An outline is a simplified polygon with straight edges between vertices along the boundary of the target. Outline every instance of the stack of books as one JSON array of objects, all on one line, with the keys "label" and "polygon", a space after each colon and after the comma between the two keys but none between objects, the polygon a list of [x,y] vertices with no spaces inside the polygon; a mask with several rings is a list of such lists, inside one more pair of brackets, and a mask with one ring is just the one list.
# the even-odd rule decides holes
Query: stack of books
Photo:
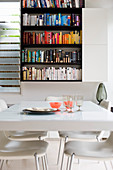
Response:
[{"label": "stack of books", "polygon": [[[23,26],[70,26],[71,24],[71,15],[67,14],[67,15],[59,13],[57,14],[51,14],[47,13],[38,15],[30,15],[26,13],[24,14],[23,15]],[[73,22],[72,26],[73,25],[79,26],[80,20],[79,16],[76,16],[76,14],[73,14]]]},{"label": "stack of books", "polygon": [[82,54],[81,50],[76,50],[71,52],[67,52],[63,50],[59,49],[60,50],[54,49],[54,50],[52,49],[44,51],[41,50],[33,51],[25,49],[26,50],[22,50],[22,62],[25,63],[25,62],[30,63],[72,63],[81,64],[82,58]]},{"label": "stack of books", "polygon": [[22,3],[23,8],[82,8],[83,6],[83,0],[23,0],[23,5]]},{"label": "stack of books", "polygon": [[61,67],[57,68],[53,67],[49,67],[45,68],[45,67],[41,69],[38,69],[34,67],[28,67],[30,68],[25,67],[21,68],[23,69],[23,80],[82,80],[82,69],[78,69],[70,67],[64,68],[66,67]]},{"label": "stack of books", "polygon": [[80,31],[75,31],[77,30],[73,31],[72,31],[68,33],[60,32],[59,33],[49,32],[45,31],[41,33],[31,32],[24,32],[23,35],[23,44],[82,44],[82,30]]}]

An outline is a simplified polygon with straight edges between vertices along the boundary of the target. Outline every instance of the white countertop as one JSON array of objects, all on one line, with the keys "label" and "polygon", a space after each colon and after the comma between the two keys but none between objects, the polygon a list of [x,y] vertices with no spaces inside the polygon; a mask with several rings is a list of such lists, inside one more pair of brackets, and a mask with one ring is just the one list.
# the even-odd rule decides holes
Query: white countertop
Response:
[{"label": "white countertop", "polygon": [[[113,130],[113,113],[89,101],[84,101],[82,108],[81,107],[82,111],[78,112],[77,111],[77,107],[74,108],[74,113],[69,113],[61,111],[62,112],[56,112],[55,114],[51,115],[44,116],[36,115],[30,116],[32,115],[22,115],[21,112],[23,109],[31,107],[43,107],[47,108],[50,107],[49,103],[44,101],[24,101],[20,103],[12,106],[6,110],[2,112],[0,112],[0,130],[44,130],[55,131],[59,130],[72,131],[72,130],[77,131],[82,130],[86,131],[93,130]],[[63,106],[60,107],[63,108]]]}]

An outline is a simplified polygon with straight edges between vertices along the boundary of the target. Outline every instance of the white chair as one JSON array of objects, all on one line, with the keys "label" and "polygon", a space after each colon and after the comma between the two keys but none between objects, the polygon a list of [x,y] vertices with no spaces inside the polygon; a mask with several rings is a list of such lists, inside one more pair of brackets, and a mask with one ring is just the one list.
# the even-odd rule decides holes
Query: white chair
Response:
[{"label": "white chair", "polygon": [[[60,155],[61,149],[62,140],[64,140],[64,145],[67,141],[68,140],[83,141],[91,142],[95,142],[99,141],[100,142],[104,136],[105,140],[106,139],[109,137],[110,133],[111,132],[105,131],[97,131],[91,132],[93,131],[82,132],[84,131],[78,132],[69,132],[59,131],[60,143],[58,155],[57,164],[59,164]],[[105,100],[99,105],[102,107],[108,110],[110,110],[111,104],[109,101],[105,101]],[[62,166],[62,161],[61,163],[61,168]]]},{"label": "white chair", "polygon": [[[89,132],[91,131],[86,132],[80,131],[82,132],[70,132],[72,131],[68,132],[60,131],[57,133],[59,133],[60,141],[59,149],[58,153],[57,164],[59,164],[60,156],[62,141],[64,141],[64,145],[66,141],[67,143],[67,140],[85,141],[95,142],[96,141],[101,141],[101,140],[105,133],[106,135],[104,136],[109,137],[110,133],[108,132],[103,131],[99,132],[101,131]],[[111,103],[109,101],[105,101],[105,100],[101,102],[100,105],[102,107],[108,110],[110,110]],[[49,101],[55,101],[55,100],[59,101],[63,101],[63,97],[60,97],[50,96],[48,97],[44,100]]]},{"label": "white chair", "polygon": [[[106,169],[107,170],[106,162],[105,161],[110,161],[112,168],[113,170],[113,166],[111,160],[113,160],[113,133],[112,131],[110,136],[106,141],[102,142],[86,142],[78,141],[80,142],[76,141],[70,141],[66,143],[65,144],[64,149],[64,153],[68,158],[67,165],[67,169],[65,170],[72,170],[73,158],[81,159],[94,160],[100,161],[104,161],[104,164]],[[64,160],[64,156],[63,154],[63,158]],[[64,168],[62,169],[64,170]]]},{"label": "white chair", "polygon": [[[8,139],[18,141],[35,141],[45,139],[47,136],[47,131],[6,131],[5,134],[6,135]],[[7,105],[5,101],[1,99],[0,100],[0,111],[5,111],[3,110],[7,109]]]},{"label": "white chair", "polygon": [[48,170],[47,159],[46,155],[48,146],[48,143],[44,141],[34,141],[30,142],[32,141],[23,142],[17,141],[19,142],[15,141],[12,141],[6,138],[3,132],[0,132],[0,154],[1,166],[1,170],[3,165],[4,160],[12,160],[29,159],[35,159],[36,166],[36,170],[39,170],[39,158],[43,159],[42,160],[42,164],[44,168],[44,169]]},{"label": "white chair", "polygon": [[45,98],[45,101],[63,101],[63,97],[59,97],[51,96],[47,96],[49,97]]}]

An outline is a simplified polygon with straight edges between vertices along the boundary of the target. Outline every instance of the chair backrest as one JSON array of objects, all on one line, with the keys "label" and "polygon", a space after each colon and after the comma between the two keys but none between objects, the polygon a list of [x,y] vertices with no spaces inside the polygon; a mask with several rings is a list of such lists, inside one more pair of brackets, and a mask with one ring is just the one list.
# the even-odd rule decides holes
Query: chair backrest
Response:
[{"label": "chair backrest", "polygon": [[109,101],[103,100],[100,104],[100,106],[110,111],[111,107],[111,102]]},{"label": "chair backrest", "polygon": [[0,112],[5,110],[6,108],[7,110],[7,105],[5,101],[2,99],[0,99]]},{"label": "chair backrest", "polygon": [[63,97],[57,97],[53,96],[49,96],[44,100],[47,101],[62,101],[63,99]]},{"label": "chair backrest", "polygon": [[[111,102],[110,101],[104,100],[100,104],[101,107],[105,108],[105,109],[107,109],[107,110],[111,111]],[[113,132],[110,132],[110,131],[103,131],[101,132],[102,133],[106,136],[110,137],[108,138],[108,140],[107,140],[108,143],[111,143],[112,142],[113,143]],[[105,134],[106,134],[106,135]]]}]

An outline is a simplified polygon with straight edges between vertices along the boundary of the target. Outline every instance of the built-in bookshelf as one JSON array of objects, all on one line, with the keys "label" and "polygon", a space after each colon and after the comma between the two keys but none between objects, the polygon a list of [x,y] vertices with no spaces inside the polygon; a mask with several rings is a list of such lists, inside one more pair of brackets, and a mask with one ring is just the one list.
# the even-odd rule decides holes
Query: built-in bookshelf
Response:
[{"label": "built-in bookshelf", "polygon": [[78,82],[82,81],[82,8],[84,8],[84,0],[43,0],[22,0],[21,7],[21,81],[65,81]]}]

